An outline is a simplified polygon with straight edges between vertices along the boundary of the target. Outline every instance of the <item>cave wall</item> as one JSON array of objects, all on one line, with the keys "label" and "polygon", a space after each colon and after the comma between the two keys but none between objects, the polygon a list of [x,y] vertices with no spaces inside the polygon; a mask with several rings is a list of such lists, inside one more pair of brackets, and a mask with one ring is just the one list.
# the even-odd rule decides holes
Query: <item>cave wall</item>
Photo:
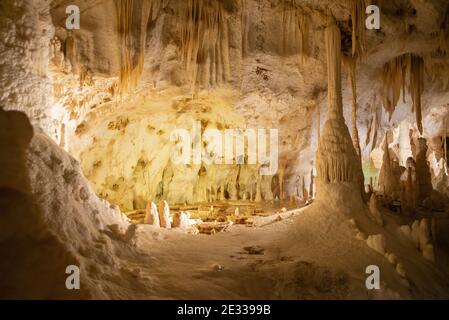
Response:
[{"label": "cave wall", "polygon": [[[257,167],[247,167],[246,181],[237,182],[238,166],[208,166],[200,179],[200,165],[172,168],[168,154],[170,130],[179,127],[190,129],[194,119],[209,124],[205,127],[279,129],[279,167],[284,169],[285,195],[301,196],[304,188],[309,189],[311,176],[315,174],[315,152],[326,115],[327,88],[324,31],[329,8],[335,17],[342,33],[342,54],[349,57],[352,52],[352,10],[349,1],[282,1],[272,0],[180,1],[154,0],[143,3],[131,3],[131,16],[119,15],[124,1],[72,1],[81,8],[81,29],[69,33],[64,29],[66,0],[57,1],[33,3],[40,10],[27,10],[28,14],[39,20],[38,28],[28,27],[33,33],[46,31],[45,37],[27,36],[41,63],[36,64],[31,57],[24,59],[26,50],[12,49],[4,42],[3,49],[18,63],[13,66],[2,63],[2,68],[12,68],[20,77],[4,80],[12,83],[1,97],[6,109],[25,110],[36,124],[79,160],[85,173],[98,193],[128,210],[142,206],[144,202],[161,194],[174,202],[191,202],[205,199],[202,184],[215,191],[223,185],[249,185],[253,178],[257,178]],[[429,140],[446,132],[448,124],[444,121],[449,98],[445,78],[448,61],[446,54],[447,47],[448,7],[446,1],[376,1],[381,9],[381,30],[366,30],[364,56],[357,60],[355,75],[357,87],[357,125],[363,163],[377,163],[382,157],[382,142],[387,128],[396,127],[396,141],[400,141],[399,124],[417,130],[411,96],[406,89],[405,102],[402,95],[390,116],[385,110],[385,65],[403,54],[412,53],[424,57],[424,88],[421,99],[424,134]],[[348,68],[343,64],[342,95],[343,109],[346,125],[351,128],[352,94]],[[263,192],[269,200],[271,176],[263,180]],[[47,47],[54,33],[61,45]],[[21,90],[32,90],[37,93],[22,99]],[[122,23],[130,23],[130,29],[119,28]],[[247,198],[246,192],[240,192],[236,197]],[[122,43],[133,43],[126,51]],[[19,36],[20,28],[11,28]],[[12,41],[10,37],[2,37],[2,41]],[[402,150],[402,159],[410,153]],[[10,32],[9,24],[1,29]],[[2,6],[13,5],[7,1]],[[19,81],[26,76],[29,81]]]},{"label": "cave wall", "polygon": [[3,1],[0,5],[0,53],[0,81],[1,85],[0,106],[6,110],[18,110],[23,111],[32,119],[32,123],[44,129],[51,137],[56,138],[55,128],[57,120],[52,117],[52,92],[47,75],[49,60],[49,43],[54,31],[48,1],[39,1]]}]

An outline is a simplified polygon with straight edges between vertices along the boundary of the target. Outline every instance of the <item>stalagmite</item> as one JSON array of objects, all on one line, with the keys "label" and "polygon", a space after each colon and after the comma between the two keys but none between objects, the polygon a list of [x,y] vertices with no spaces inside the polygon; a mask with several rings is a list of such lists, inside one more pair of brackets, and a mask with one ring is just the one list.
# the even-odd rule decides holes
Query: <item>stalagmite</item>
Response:
[{"label": "stalagmite", "polygon": [[230,201],[231,200],[238,200],[238,191],[236,185],[236,180],[232,179],[228,182],[228,184],[227,189]]},{"label": "stalagmite", "polygon": [[188,213],[186,213],[183,211],[179,212],[176,212],[173,216],[173,223],[172,227],[175,228],[187,228],[190,226],[189,219],[190,218]]},{"label": "stalagmite", "polygon": [[256,192],[254,201],[256,202],[260,202],[262,200],[261,191],[261,178],[259,173],[257,178],[256,185]]},{"label": "stalagmite", "polygon": [[423,219],[414,221],[411,226],[401,226],[402,233],[410,240],[413,242],[416,247],[422,254],[424,258],[430,261],[435,262],[435,254],[434,250],[432,228],[430,223],[428,219],[424,218]]},{"label": "stalagmite", "polygon": [[425,138],[419,138],[418,141],[416,160],[416,177],[418,185],[418,201],[422,202],[432,194],[433,188],[431,183],[431,179],[430,170],[427,159],[427,146]]},{"label": "stalagmite", "polygon": [[219,188],[220,189],[219,193],[218,200],[221,201],[225,200],[225,188],[223,183],[222,182]]},{"label": "stalagmite", "polygon": [[205,167],[201,166],[198,173],[198,179],[196,187],[196,201],[199,202],[208,202],[208,198],[207,185],[208,181],[207,180],[207,172]]},{"label": "stalagmite", "polygon": [[153,202],[148,202],[146,209],[146,214],[144,219],[144,223],[147,224],[154,225],[152,226],[160,227],[160,223],[158,210],[156,204]]},{"label": "stalagmite", "polygon": [[171,228],[170,215],[170,211],[168,203],[164,200],[159,202],[159,209],[158,207],[160,226],[163,228]]},{"label": "stalagmite", "polygon": [[381,226],[383,225],[383,220],[382,215],[379,209],[378,204],[377,198],[375,194],[373,193],[370,198],[369,203],[369,211],[374,221]]},{"label": "stalagmite", "polygon": [[382,165],[379,176],[379,183],[378,181],[379,190],[384,196],[386,201],[397,200],[400,195],[400,189],[399,182],[401,173],[400,168],[398,163],[395,159],[391,159],[389,150],[388,145],[388,138],[386,133],[383,146],[383,158]]},{"label": "stalagmite", "polygon": [[382,234],[378,234],[376,235],[369,235],[366,241],[368,246],[374,250],[382,255],[384,255],[386,252],[386,240],[384,235]]},{"label": "stalagmite", "polygon": [[406,214],[410,214],[414,212],[416,208],[417,196],[417,192],[418,188],[416,178],[416,165],[414,159],[411,157],[409,157],[406,162],[406,169],[403,173],[400,180],[401,182],[401,202],[402,212]]},{"label": "stalagmite", "polygon": [[349,183],[352,185],[357,185],[357,189],[360,190],[360,186],[363,176],[359,159],[352,143],[348,128],[345,124],[343,116],[341,89],[341,40],[340,31],[335,22],[334,18],[331,16],[330,23],[326,29],[327,62],[328,70],[328,118],[324,125],[318,147],[316,157],[317,181],[317,200],[326,185],[332,183]]},{"label": "stalagmite", "polygon": [[261,187],[263,196],[263,198],[265,201],[269,201],[273,200],[273,194],[271,188],[271,182],[272,176],[262,176],[261,179],[262,183]]}]

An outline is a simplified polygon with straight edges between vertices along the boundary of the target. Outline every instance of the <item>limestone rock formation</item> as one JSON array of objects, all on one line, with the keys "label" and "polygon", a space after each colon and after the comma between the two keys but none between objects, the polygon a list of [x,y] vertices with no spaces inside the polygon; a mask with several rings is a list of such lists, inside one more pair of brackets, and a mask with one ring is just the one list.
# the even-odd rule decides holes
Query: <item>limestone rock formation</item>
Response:
[{"label": "limestone rock formation", "polygon": [[416,165],[414,160],[412,157],[408,157],[406,164],[406,169],[402,174],[400,179],[401,187],[401,198],[400,196],[401,202],[402,212],[406,214],[410,214],[414,213],[417,205],[418,197],[418,187],[416,175]]},{"label": "limestone rock formation", "polygon": [[371,217],[373,218],[375,222],[381,226],[383,225],[383,221],[382,214],[378,206],[378,203],[376,195],[373,193],[370,198],[369,203],[369,212],[371,213]]},{"label": "limestone rock formation", "polygon": [[172,227],[175,228],[188,228],[190,225],[189,218],[190,220],[190,215],[187,213],[183,211],[178,212],[174,213],[173,218],[173,222]]},{"label": "limestone rock formation", "polygon": [[399,181],[401,174],[401,170],[398,163],[395,159],[391,159],[389,150],[388,145],[388,140],[386,135],[385,137],[383,147],[383,158],[382,165],[379,176],[379,189],[382,194],[388,199],[395,200],[399,198],[400,194],[400,188]]},{"label": "limestone rock formation", "polygon": [[339,188],[339,186],[344,186],[349,189],[351,193],[350,197],[354,198],[356,202],[361,200],[361,192],[360,187],[362,179],[362,172],[359,159],[354,147],[347,127],[344,121],[341,91],[341,38],[340,31],[335,22],[334,18],[331,18],[326,29],[327,63],[328,67],[328,110],[327,119],[323,127],[318,145],[316,156],[316,160],[317,176],[316,180],[317,186],[317,201],[328,201],[330,197],[334,200],[339,202],[349,196],[347,190]]},{"label": "limestone rock formation", "polygon": [[418,145],[416,159],[416,177],[418,185],[418,201],[422,202],[431,195],[433,189],[431,181],[430,170],[426,155],[427,155],[427,146],[426,141],[423,137],[418,140]]},{"label": "limestone rock formation", "polygon": [[424,258],[430,261],[435,262],[435,258],[434,243],[435,236],[433,233],[435,229],[432,230],[432,224],[428,219],[424,218],[420,220],[414,220],[411,226],[405,225],[400,227],[400,230],[403,235],[411,241],[413,242],[416,247],[421,253]]},{"label": "limestone rock formation", "polygon": [[160,227],[160,223],[158,210],[156,204],[153,202],[148,202],[146,209],[146,215],[145,213],[144,223],[152,225],[158,227]]},{"label": "limestone rock formation", "polygon": [[[126,235],[129,225],[128,219],[114,206],[98,198],[94,193],[89,183],[81,173],[79,163],[56,145],[49,137],[33,128],[24,113],[16,111],[5,112],[0,107],[0,148],[9,155],[0,159],[2,169],[0,175],[0,251],[2,256],[0,285],[3,289],[0,293],[0,298],[61,299],[84,299],[95,296],[105,298],[114,296],[118,298],[121,294],[112,290],[107,293],[100,287],[106,283],[116,282],[123,274],[120,270],[123,263],[119,242],[128,242]],[[83,284],[79,290],[68,290],[64,285],[66,278],[65,269],[70,265],[79,266],[83,279]],[[134,255],[132,249],[125,254],[129,257]],[[19,244],[20,256],[17,250]]]},{"label": "limestone rock formation", "polygon": [[170,213],[170,209],[168,204],[167,201],[164,200],[159,202],[158,212],[159,214],[159,222],[161,227],[170,229],[171,227]]},{"label": "limestone rock formation", "polygon": [[386,242],[385,238],[382,234],[379,234],[375,235],[369,235],[366,241],[368,246],[374,250],[382,255],[384,255],[386,252]]}]

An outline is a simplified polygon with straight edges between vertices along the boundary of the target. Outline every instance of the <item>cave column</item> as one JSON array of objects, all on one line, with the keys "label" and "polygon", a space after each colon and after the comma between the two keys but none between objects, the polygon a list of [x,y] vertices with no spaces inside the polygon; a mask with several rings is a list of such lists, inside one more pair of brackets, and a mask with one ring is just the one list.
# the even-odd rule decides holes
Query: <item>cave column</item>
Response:
[{"label": "cave column", "polygon": [[343,113],[341,89],[341,38],[340,31],[332,16],[329,26],[326,29],[325,35],[327,47],[327,57],[328,79],[328,119],[343,119]]},{"label": "cave column", "polygon": [[316,200],[326,205],[330,196],[334,199],[334,206],[348,207],[348,202],[352,202],[362,200],[360,186],[363,181],[363,175],[361,167],[360,159],[356,152],[350,135],[349,130],[344,121],[343,112],[341,88],[341,38],[340,31],[333,16],[330,16],[329,22],[325,32],[327,55],[328,81],[328,108],[327,119],[324,124],[316,153]]}]

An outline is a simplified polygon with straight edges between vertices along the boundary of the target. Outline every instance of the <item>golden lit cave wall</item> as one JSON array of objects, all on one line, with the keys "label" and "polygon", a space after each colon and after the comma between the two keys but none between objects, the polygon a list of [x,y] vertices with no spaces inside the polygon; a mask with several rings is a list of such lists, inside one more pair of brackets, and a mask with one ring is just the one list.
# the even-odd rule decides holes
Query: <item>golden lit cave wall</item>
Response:
[{"label": "golden lit cave wall", "polygon": [[[240,59],[251,52],[248,35],[252,17],[247,0],[239,0],[232,7],[226,1],[214,0],[189,0],[170,3],[166,0],[150,0],[146,1],[124,0],[115,0],[120,52],[120,67],[119,76],[121,93],[131,92],[136,88],[144,67],[145,43],[148,23],[156,20],[163,12],[165,8],[173,9],[176,28],[180,28],[180,55],[192,92],[196,92],[198,89],[218,86],[229,83],[235,75],[230,73],[239,69],[231,66],[231,60],[236,58],[230,52],[235,44],[231,44],[231,37],[238,37],[236,32],[240,32],[240,43],[237,47],[241,51]],[[284,0],[279,3],[282,23],[282,34],[279,38],[279,52],[284,55],[299,54],[303,57],[309,55],[309,17],[305,10],[293,0]],[[238,19],[231,19],[231,14],[238,14]]]},{"label": "golden lit cave wall", "polygon": [[[230,21],[230,13],[224,1],[214,0],[186,0],[178,7],[177,22],[181,29],[181,56],[193,91],[204,88],[219,86],[230,82],[235,75],[231,74],[231,37],[235,35],[235,28],[240,29],[240,57],[242,58],[251,53],[253,49],[248,40],[252,18],[248,0],[241,0],[237,2],[240,9],[238,24]],[[282,14],[282,31],[280,47],[280,52],[287,55],[298,54],[305,57],[309,52],[309,18],[304,9],[292,0],[284,0],[279,3]]]},{"label": "golden lit cave wall", "polygon": [[[135,103],[125,103],[120,106],[121,116],[109,115],[92,120],[81,135],[77,150],[82,168],[98,195],[119,206],[124,211],[145,208],[148,201],[167,200],[170,204],[204,202],[216,200],[259,199],[271,200],[273,196],[272,191],[272,176],[258,176],[258,165],[245,165],[230,164],[208,165],[204,163],[177,164],[171,163],[170,156],[175,144],[170,139],[170,134],[177,128],[185,128],[193,123],[201,113],[201,129],[212,128],[243,128],[244,124],[241,116],[232,110],[232,103],[211,95],[206,98],[184,99],[176,101],[165,100],[157,109],[151,102],[144,103],[143,99]],[[91,140],[95,141],[94,147]]]}]

